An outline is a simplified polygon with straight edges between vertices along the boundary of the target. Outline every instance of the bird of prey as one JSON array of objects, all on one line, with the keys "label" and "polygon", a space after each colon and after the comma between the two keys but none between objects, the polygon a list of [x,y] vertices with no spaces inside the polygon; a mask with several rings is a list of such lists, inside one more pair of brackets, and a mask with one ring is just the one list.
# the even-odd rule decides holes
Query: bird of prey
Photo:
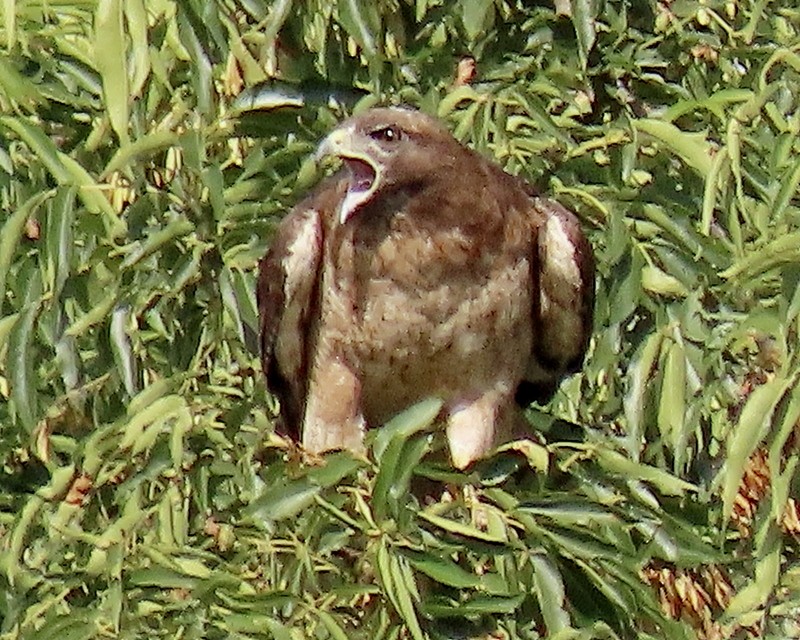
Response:
[{"label": "bird of prey", "polygon": [[453,464],[462,469],[503,441],[522,435],[525,423],[517,403],[548,399],[561,378],[581,366],[591,332],[594,290],[594,265],[591,249],[575,216],[563,206],[537,195],[529,185],[458,142],[439,121],[411,108],[372,108],[343,122],[322,141],[317,154],[342,159],[343,169],[320,184],[283,219],[260,266],[257,295],[261,321],[262,362],[269,387],[280,401],[279,430],[315,453],[335,449],[362,450],[365,429],[379,426],[407,406],[429,397],[443,398],[442,418]]}]

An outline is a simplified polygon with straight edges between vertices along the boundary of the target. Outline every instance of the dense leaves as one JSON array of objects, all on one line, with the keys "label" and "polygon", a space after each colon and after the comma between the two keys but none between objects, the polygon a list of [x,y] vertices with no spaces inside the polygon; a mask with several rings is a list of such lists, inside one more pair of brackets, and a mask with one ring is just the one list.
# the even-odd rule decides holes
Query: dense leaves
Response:
[{"label": "dense leaves", "polygon": [[[0,635],[10,638],[88,637],[461,638],[565,638],[798,637],[797,486],[798,366],[798,108],[800,11],[761,0],[690,2],[431,0],[250,1],[98,0],[85,2],[1,3],[0,12],[0,328]],[[565,383],[550,406],[529,410],[540,441],[513,444],[465,474],[448,467],[434,421],[438,401],[425,402],[374,433],[367,458],[334,453],[321,465],[271,434],[275,407],[258,372],[254,272],[278,219],[317,177],[310,154],[319,138],[345,114],[379,102],[412,104],[443,118],[458,137],[578,212],[593,240],[599,271],[596,330],[585,370]],[[718,581],[702,588],[675,579],[706,572]]]}]

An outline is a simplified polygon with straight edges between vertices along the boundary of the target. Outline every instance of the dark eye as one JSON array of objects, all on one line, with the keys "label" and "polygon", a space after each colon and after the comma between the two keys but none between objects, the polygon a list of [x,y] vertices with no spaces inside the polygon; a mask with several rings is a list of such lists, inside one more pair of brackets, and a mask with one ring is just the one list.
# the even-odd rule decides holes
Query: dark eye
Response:
[{"label": "dark eye", "polygon": [[376,140],[384,142],[395,142],[400,140],[402,136],[400,129],[391,126],[387,126],[376,129],[369,133],[370,137]]}]

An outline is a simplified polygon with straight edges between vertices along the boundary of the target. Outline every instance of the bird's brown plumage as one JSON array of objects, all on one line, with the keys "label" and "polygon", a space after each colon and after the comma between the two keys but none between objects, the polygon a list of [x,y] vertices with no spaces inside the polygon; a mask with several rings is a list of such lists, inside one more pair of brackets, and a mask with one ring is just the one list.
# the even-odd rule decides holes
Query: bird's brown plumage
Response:
[{"label": "bird's brown plumage", "polygon": [[439,122],[412,109],[372,109],[341,124],[321,145],[320,154],[342,157],[346,168],[321,184],[284,219],[260,268],[258,300],[261,317],[262,357],[269,387],[280,399],[282,429],[314,452],[340,448],[361,449],[365,428],[379,425],[410,404],[430,396],[441,396],[452,460],[463,468],[497,443],[519,433],[522,421],[514,400],[547,399],[561,378],[581,365],[591,331],[594,276],[591,250],[572,212],[534,194],[527,184],[457,142]]}]

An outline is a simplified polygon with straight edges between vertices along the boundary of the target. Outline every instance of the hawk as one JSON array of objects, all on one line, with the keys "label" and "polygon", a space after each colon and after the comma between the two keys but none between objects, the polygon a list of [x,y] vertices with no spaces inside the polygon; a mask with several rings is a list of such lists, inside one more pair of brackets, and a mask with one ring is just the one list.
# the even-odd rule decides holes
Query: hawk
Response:
[{"label": "hawk", "polygon": [[342,170],[321,183],[283,219],[260,266],[257,294],[260,313],[262,362],[269,388],[280,401],[279,429],[313,452],[340,449],[362,450],[365,430],[379,425],[415,402],[433,396],[443,399],[442,417],[453,464],[462,469],[500,443],[523,434],[525,423],[517,403],[549,399],[560,379],[581,366],[591,332],[594,290],[594,266],[591,248],[574,214],[557,203],[539,196],[526,182],[503,171],[498,165],[459,143],[439,121],[418,111],[404,108],[372,108],[343,122],[324,139],[317,157],[333,156],[343,161]]}]

